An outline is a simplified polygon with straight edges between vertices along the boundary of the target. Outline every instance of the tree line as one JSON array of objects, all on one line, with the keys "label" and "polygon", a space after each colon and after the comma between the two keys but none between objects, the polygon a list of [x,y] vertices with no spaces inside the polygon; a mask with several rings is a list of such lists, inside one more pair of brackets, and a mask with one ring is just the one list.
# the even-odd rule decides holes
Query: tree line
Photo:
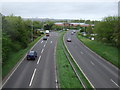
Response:
[{"label": "tree line", "polygon": [[17,52],[22,49],[26,48],[28,45],[32,40],[34,36],[35,35],[36,35],[35,29],[39,28],[41,27],[41,23],[37,21],[33,21],[33,22],[30,20],[24,20],[19,16],[12,16],[14,15],[8,16],[3,16],[2,14],[2,57],[3,61],[2,59],[3,66],[4,64],[8,59],[10,54],[13,53]]},{"label": "tree line", "polygon": [[102,21],[97,24],[96,25],[94,29],[94,31],[97,35],[96,34],[96,39],[101,41],[104,42],[111,44],[114,46],[118,46],[116,47],[120,46],[120,40],[119,42],[120,34],[120,17],[114,16],[108,16],[110,17],[105,17]]},{"label": "tree line", "polygon": [[117,46],[116,47],[120,46],[120,40],[119,42],[120,34],[120,17],[116,16],[108,16],[110,17],[106,17],[101,21],[97,22],[94,27],[94,28],[91,26],[83,28],[81,26],[81,32],[84,32],[84,30],[89,38],[91,34],[96,34],[95,39],[102,42],[107,43],[113,46]]}]

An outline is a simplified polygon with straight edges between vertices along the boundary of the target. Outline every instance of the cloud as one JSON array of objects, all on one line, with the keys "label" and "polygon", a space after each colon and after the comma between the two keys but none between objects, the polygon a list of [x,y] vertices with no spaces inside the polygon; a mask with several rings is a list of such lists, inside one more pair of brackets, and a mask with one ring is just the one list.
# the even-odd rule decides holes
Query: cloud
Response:
[{"label": "cloud", "polygon": [[6,3],[2,3],[2,13],[5,15],[9,15],[13,13],[15,15],[25,17],[43,17],[50,18],[48,17],[53,18],[82,18],[87,19],[85,18],[90,19],[101,19],[103,17],[112,15],[116,15],[118,14],[117,10],[118,12],[117,2],[78,2],[80,3],[74,2],[25,2],[21,3],[15,2],[4,2]]}]

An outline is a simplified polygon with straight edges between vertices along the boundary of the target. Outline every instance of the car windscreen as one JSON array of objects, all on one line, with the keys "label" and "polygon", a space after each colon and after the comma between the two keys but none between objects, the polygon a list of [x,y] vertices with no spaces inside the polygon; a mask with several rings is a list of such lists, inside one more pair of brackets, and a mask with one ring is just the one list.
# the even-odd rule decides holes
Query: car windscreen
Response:
[{"label": "car windscreen", "polygon": [[34,55],[34,52],[30,52],[29,55]]}]

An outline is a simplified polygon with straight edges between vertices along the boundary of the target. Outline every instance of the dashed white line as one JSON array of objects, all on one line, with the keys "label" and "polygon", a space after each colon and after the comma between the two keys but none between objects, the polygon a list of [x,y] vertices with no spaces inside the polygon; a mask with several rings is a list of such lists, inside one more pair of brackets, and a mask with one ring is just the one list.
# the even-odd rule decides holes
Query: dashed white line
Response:
[{"label": "dashed white line", "polygon": [[43,43],[43,41],[40,42]]},{"label": "dashed white line", "polygon": [[43,47],[47,46],[46,45],[45,43]]},{"label": "dashed white line", "polygon": [[110,79],[114,84],[120,88],[120,86],[117,84],[111,79]]},{"label": "dashed white line", "polygon": [[52,41],[51,42],[52,44]]},{"label": "dashed white line", "polygon": [[35,67],[31,80],[29,86],[31,86],[34,78],[36,72],[36,68]]},{"label": "dashed white line", "polygon": [[83,52],[80,53],[83,54]]},{"label": "dashed white line", "polygon": [[42,56],[40,56],[37,62],[37,64],[39,64],[41,57]]},{"label": "dashed white line", "polygon": [[42,49],[41,53],[43,53],[44,49]]},{"label": "dashed white line", "polygon": [[94,65],[96,65],[92,62],[91,60],[91,64]]}]

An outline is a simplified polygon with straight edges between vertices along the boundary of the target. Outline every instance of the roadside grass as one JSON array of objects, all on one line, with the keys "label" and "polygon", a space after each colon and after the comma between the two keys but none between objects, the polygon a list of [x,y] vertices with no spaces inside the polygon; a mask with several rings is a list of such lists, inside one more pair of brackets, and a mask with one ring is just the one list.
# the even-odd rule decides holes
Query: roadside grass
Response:
[{"label": "roadside grass", "polygon": [[68,61],[63,49],[63,36],[65,32],[60,32],[60,34],[57,45],[56,52],[56,58],[57,62],[56,60],[57,65],[58,79],[60,84],[60,88],[83,88],[83,87],[80,82],[77,78],[69,62]]},{"label": "roadside grass", "polygon": [[75,62],[69,53],[66,47],[64,43],[64,45],[65,47],[64,47],[67,52],[70,59],[73,65],[79,76],[82,81],[87,89],[92,90],[93,90],[93,88],[85,77],[82,72],[76,64]]},{"label": "roadside grass", "polygon": [[2,66],[2,76],[3,80],[4,78],[11,70],[17,63],[18,62],[19,62],[22,58],[30,49],[30,47],[31,49],[33,45],[42,37],[44,36],[42,35],[40,36],[32,42],[30,43],[26,49],[23,49],[18,52],[14,53],[15,52],[12,53],[11,51],[11,53],[8,60],[6,61],[4,66]]},{"label": "roadside grass", "polygon": [[94,40],[93,41],[84,37],[78,34],[81,32],[78,32],[77,34],[77,38],[81,41],[88,47],[93,51],[95,52],[102,57],[113,64],[119,68],[120,68],[120,65],[118,64],[120,61],[118,61],[118,55],[119,57],[118,52],[118,48],[116,47],[111,46],[107,44]]}]

